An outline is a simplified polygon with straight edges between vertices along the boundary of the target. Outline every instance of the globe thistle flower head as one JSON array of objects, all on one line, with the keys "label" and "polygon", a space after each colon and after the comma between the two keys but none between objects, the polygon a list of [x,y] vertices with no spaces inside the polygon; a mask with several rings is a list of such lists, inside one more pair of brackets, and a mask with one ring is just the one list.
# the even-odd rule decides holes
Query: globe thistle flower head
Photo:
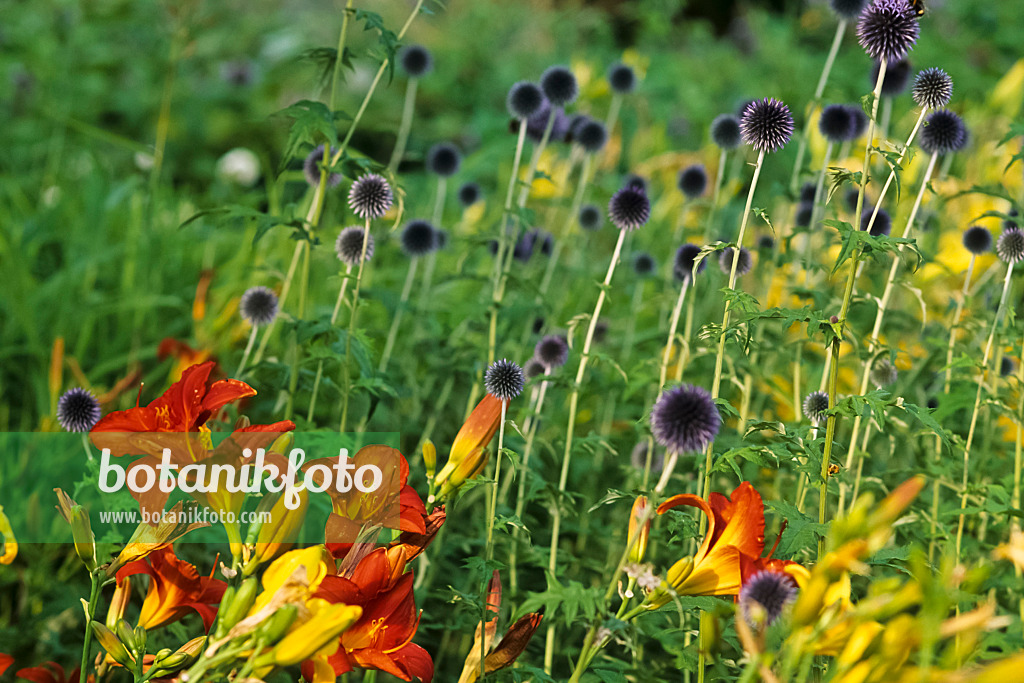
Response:
[{"label": "globe thistle flower head", "polygon": [[752,627],[769,626],[780,617],[788,604],[796,599],[798,590],[793,580],[788,575],[778,571],[762,570],[752,575],[743,583],[739,595],[739,607],[744,617]]},{"label": "globe thistle flower head", "polygon": [[711,128],[711,138],[715,145],[724,150],[732,150],[739,146],[742,141],[742,136],[739,118],[731,114],[721,114],[712,121]]},{"label": "globe thistle flower head", "polygon": [[435,246],[436,250],[441,250],[446,248],[448,243],[449,235],[448,231],[443,229],[435,229],[435,240],[436,244]]},{"label": "globe thistle flower head", "polygon": [[717,434],[721,425],[721,418],[716,405],[709,392],[700,387],[689,385],[682,385],[662,393],[651,412],[650,421],[653,434],[657,443],[673,453],[697,452],[704,450]]},{"label": "globe thistle flower head", "polygon": [[70,432],[88,432],[94,427],[101,417],[101,410],[99,402],[91,392],[83,388],[73,388],[64,393],[59,399],[57,405],[57,419],[62,428]]},{"label": "globe thistle flower head", "polygon": [[418,257],[428,254],[437,248],[437,242],[436,229],[430,222],[416,219],[407,223],[403,229],[400,240],[403,251],[410,257]]},{"label": "globe thistle flower head", "polygon": [[[630,456],[631,465],[636,469],[642,472],[645,468],[647,463],[647,456],[649,449],[647,440],[645,439],[637,443],[632,450]],[[660,474],[664,465],[664,455],[660,450],[656,450],[651,458],[650,471],[654,474]]]},{"label": "globe thistle flower head", "polygon": [[458,188],[457,196],[459,202],[465,209],[479,202],[482,197],[482,191],[479,185],[474,182],[466,182]]},{"label": "globe thistle flower head", "polygon": [[581,228],[588,231],[594,231],[599,229],[603,222],[603,216],[599,207],[592,204],[585,204],[580,208],[578,216],[578,221]]},{"label": "globe thistle flower head", "polygon": [[513,118],[522,120],[531,118],[542,108],[546,101],[542,91],[538,85],[528,81],[521,81],[516,83],[510,88],[506,100],[506,106],[509,113]]},{"label": "globe thistle flower head", "polygon": [[653,276],[657,270],[657,264],[653,256],[647,252],[639,252],[634,255],[632,263],[634,272],[639,278],[645,278]]},{"label": "globe thistle flower head", "polygon": [[1019,228],[1010,228],[1003,231],[996,243],[996,251],[999,258],[1004,262],[1012,266],[1024,258],[1024,232]]},{"label": "globe thistle flower head", "polygon": [[429,73],[433,67],[433,58],[431,52],[425,47],[421,45],[414,44],[403,47],[399,53],[399,63],[404,72],[411,78],[419,78]]},{"label": "globe thistle flower head", "polygon": [[815,391],[808,394],[805,398],[802,405],[804,414],[815,423],[819,422],[825,417],[825,413],[828,409],[829,398],[827,393],[823,391]]},{"label": "globe thistle flower head", "polygon": [[630,66],[620,63],[616,63],[611,66],[608,71],[607,76],[608,81],[611,88],[614,93],[622,95],[633,92],[637,84],[637,78],[635,72]]},{"label": "globe thistle flower head", "polygon": [[502,401],[508,401],[518,396],[524,387],[525,383],[525,375],[523,369],[517,364],[506,359],[501,359],[490,365],[485,373],[484,382],[487,392]]},{"label": "globe thistle flower head", "polygon": [[980,255],[986,253],[992,248],[993,240],[991,232],[987,229],[978,225],[970,227],[964,231],[962,239],[964,247],[971,253],[975,255]]},{"label": "globe thistle flower head", "polygon": [[[894,63],[888,63],[881,90],[881,95],[887,97],[893,97],[903,93],[909,83],[911,68],[910,61],[904,58]],[[877,81],[880,69],[880,62],[875,61],[870,76],[870,86],[873,88]]]},{"label": "globe thistle flower head", "polygon": [[340,232],[335,244],[335,250],[339,260],[349,266],[357,266],[363,254],[363,248],[364,234],[366,241],[366,247],[365,260],[369,261],[372,257],[374,252],[374,240],[372,234],[366,234],[363,226],[348,226]]},{"label": "globe thistle flower head", "polygon": [[348,203],[351,210],[360,218],[372,220],[384,216],[391,207],[393,200],[392,190],[386,179],[379,174],[364,174],[352,184],[348,197]]},{"label": "globe thistle flower head", "polygon": [[702,195],[706,189],[708,181],[706,170],[702,164],[694,164],[678,172],[677,185],[681,192],[689,199],[693,199]]},{"label": "globe thistle flower head", "polygon": [[[543,138],[552,110],[552,104],[545,97],[540,108],[531,116],[527,120],[526,136],[538,144]],[[563,141],[567,136],[570,121],[561,107],[554,108],[555,116],[549,136],[549,141]]]},{"label": "globe thistle flower head", "polygon": [[523,367],[524,376],[528,380],[534,379],[534,378],[545,374],[545,366],[536,358],[531,358]]},{"label": "globe thistle flower head", "polygon": [[[888,236],[891,232],[892,224],[891,217],[885,209],[880,207],[871,226],[870,235],[875,236],[883,235]],[[865,230],[871,222],[871,217],[873,212],[873,208],[865,208],[861,214],[860,229]]]},{"label": "globe thistle flower head", "polygon": [[595,326],[593,339],[594,343],[602,343],[608,335],[609,325],[607,321],[599,320]]},{"label": "globe thistle flower head", "polygon": [[[856,210],[859,193],[859,189],[855,187],[847,191],[844,199],[848,211],[852,212]],[[867,194],[865,194],[864,201],[864,205],[871,205],[871,201]]]},{"label": "globe thistle flower head", "polygon": [[[304,161],[303,166],[303,173],[309,185],[316,188],[320,184],[321,168],[324,163],[325,149],[325,145],[320,145],[311,152]],[[339,173],[331,172],[327,174],[326,185],[330,189],[340,184],[343,176]],[[327,153],[328,164],[336,151],[332,146]]]},{"label": "globe thistle flower head", "polygon": [[1016,364],[1012,358],[1003,355],[1000,365],[1000,374],[1003,378],[1013,373],[1016,367]]},{"label": "globe thistle flower head", "polygon": [[775,247],[775,239],[770,235],[766,234],[760,236],[757,243],[757,249],[765,251],[772,251]]},{"label": "globe thistle flower head", "polygon": [[[690,280],[693,275],[695,262],[700,253],[701,249],[697,244],[687,243],[680,246],[676,252],[673,269],[673,273],[676,278],[681,281]],[[707,259],[702,259],[697,267],[696,274],[700,274],[707,267]]]},{"label": "globe thistle flower head", "polygon": [[912,91],[913,101],[919,106],[934,109],[942,108],[950,101],[953,90],[953,82],[950,76],[942,69],[935,67],[923,69],[916,77]]},{"label": "globe thistle flower head", "polygon": [[920,134],[920,146],[926,153],[943,155],[959,151],[966,146],[968,138],[966,126],[960,116],[947,109],[939,109],[929,115]]},{"label": "globe thistle flower head", "polygon": [[861,13],[868,0],[830,0],[830,4],[833,12],[841,18],[848,21],[855,20]]},{"label": "globe thistle flower head", "polygon": [[917,15],[906,0],[875,0],[861,12],[857,27],[857,37],[860,44],[870,56],[879,61],[883,60],[892,64],[904,58],[916,42],[920,32],[920,27]]},{"label": "globe thistle flower head", "polygon": [[1011,207],[1005,214],[1009,217],[1003,221],[1003,230],[1019,227],[1016,221],[1019,215],[1019,214],[1016,208]]},{"label": "globe thistle flower head", "polygon": [[430,172],[439,176],[446,177],[454,175],[459,169],[461,164],[462,156],[459,150],[453,145],[449,143],[439,143],[431,147],[427,155],[426,161],[427,167]]},{"label": "globe thistle flower head", "polygon": [[794,121],[789,109],[784,103],[773,98],[764,98],[750,103],[744,108],[740,121],[741,134],[744,142],[759,152],[774,152],[783,148],[789,141],[794,131]]},{"label": "globe thistle flower head", "polygon": [[809,203],[814,201],[816,193],[816,187],[814,183],[810,182],[806,182],[801,187],[798,199],[800,203]]},{"label": "globe thistle flower head", "polygon": [[613,224],[620,230],[633,230],[645,224],[650,216],[650,202],[646,194],[642,189],[631,186],[627,186],[615,193],[609,203],[608,213]]},{"label": "globe thistle flower head", "polygon": [[898,378],[898,371],[891,361],[887,358],[880,358],[874,363],[870,372],[870,379],[875,386],[880,389],[894,384]]},{"label": "globe thistle flower head", "polygon": [[608,138],[608,133],[603,123],[590,119],[588,119],[579,124],[578,128],[574,131],[574,138],[579,145],[587,152],[592,154],[600,151],[606,143]]},{"label": "globe thistle flower head", "polygon": [[830,143],[837,144],[852,139],[854,128],[853,115],[848,107],[844,105],[832,104],[823,108],[819,120],[819,131]]},{"label": "globe thistle flower head", "polygon": [[[740,277],[750,272],[753,266],[753,260],[750,252],[746,247],[741,247],[739,253],[738,261],[736,267],[736,276]],[[719,266],[723,273],[729,274],[731,271],[735,253],[734,248],[728,247],[720,252],[719,261]]]},{"label": "globe thistle flower head", "polygon": [[578,95],[579,90],[577,79],[569,69],[563,66],[555,65],[545,70],[540,79],[541,88],[546,98],[555,106],[563,107],[574,102]]},{"label": "globe thistle flower head", "polygon": [[566,363],[568,359],[569,349],[565,337],[558,335],[547,335],[537,342],[534,351],[534,357],[540,361],[546,369],[551,370],[560,367]]},{"label": "globe thistle flower head", "polygon": [[813,203],[809,202],[801,202],[797,210],[795,217],[795,223],[797,227],[809,227],[812,218],[813,210]]},{"label": "globe thistle flower head", "polygon": [[242,295],[239,306],[241,315],[247,322],[254,326],[266,325],[273,321],[278,311],[278,296],[270,289],[263,286],[257,286],[249,289]]},{"label": "globe thistle flower head", "polygon": [[864,111],[862,107],[858,105],[847,105],[853,124],[850,134],[849,140],[856,140],[863,136],[866,132],[870,121],[868,115]]}]

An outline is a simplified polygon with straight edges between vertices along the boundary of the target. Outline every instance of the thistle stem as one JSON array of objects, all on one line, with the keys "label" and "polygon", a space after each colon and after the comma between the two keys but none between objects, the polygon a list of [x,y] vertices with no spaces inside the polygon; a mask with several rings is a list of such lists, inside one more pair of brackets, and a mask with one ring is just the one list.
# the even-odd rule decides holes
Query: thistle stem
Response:
[{"label": "thistle stem", "polygon": [[[330,323],[332,327],[335,325],[347,288],[348,283],[350,279],[352,268],[352,264],[347,264],[345,276],[339,289],[339,293],[331,316]],[[324,361],[322,358],[318,363],[317,370],[312,391],[310,404],[307,414],[307,422],[312,422],[318,395],[318,391],[322,378]]]},{"label": "thistle stem", "polygon": [[[526,491],[526,480],[529,474],[529,464],[538,427],[539,419],[542,410],[547,388],[549,383],[545,380],[540,387],[534,411],[534,415],[527,426],[527,435],[519,470],[519,477],[515,513],[515,517],[521,522],[525,507]],[[517,595],[518,581],[518,546],[521,529],[518,525],[512,528],[512,544],[509,559],[510,581],[510,591],[513,596]],[[549,375],[549,371],[545,370],[545,377]]]},{"label": "thistle stem", "polygon": [[95,570],[90,573],[91,586],[88,607],[87,622],[86,622],[80,666],[80,676],[79,683],[86,683],[92,637],[92,628],[90,623],[93,619],[93,615],[97,607],[101,586],[99,570]]},{"label": "thistle stem", "polygon": [[386,370],[393,350],[402,317],[408,303],[418,264],[420,259],[413,257],[409,266],[403,287],[400,300],[396,309],[378,368],[379,372],[384,373]]},{"label": "thistle stem", "polygon": [[241,378],[243,370],[244,370],[248,359],[254,345],[257,334],[258,327],[253,324],[252,329],[239,366],[234,376],[236,378]]},{"label": "thistle stem", "polygon": [[408,80],[403,108],[403,112],[395,147],[388,165],[387,170],[390,175],[395,175],[405,151],[414,116],[415,102],[418,83],[418,78],[410,77]]},{"label": "thistle stem", "polygon": [[343,361],[343,373],[342,377],[343,385],[342,409],[339,427],[339,433],[344,433],[347,421],[347,416],[351,390],[351,379],[349,375],[351,352],[352,337],[355,331],[362,277],[367,253],[370,227],[370,218],[365,218],[363,240],[357,273],[353,291],[353,298],[345,344],[345,355]]}]

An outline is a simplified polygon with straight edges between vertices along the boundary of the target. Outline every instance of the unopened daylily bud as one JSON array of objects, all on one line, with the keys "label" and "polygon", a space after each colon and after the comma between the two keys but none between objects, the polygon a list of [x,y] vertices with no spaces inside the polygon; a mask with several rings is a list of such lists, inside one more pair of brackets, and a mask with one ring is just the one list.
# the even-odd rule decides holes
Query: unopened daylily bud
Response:
[{"label": "unopened daylily bud", "polygon": [[134,630],[134,635],[135,647],[133,652],[138,658],[144,655],[146,650],[147,636],[148,635],[146,629],[141,625],[137,625]]},{"label": "unopened daylily bud", "polygon": [[114,631],[120,641],[125,647],[129,651],[133,653],[137,653],[138,649],[134,631],[128,622],[123,618],[118,620],[116,625]]},{"label": "unopened daylily bud", "polygon": [[271,652],[260,656],[256,661],[256,668],[269,665],[289,666],[301,663],[328,645],[357,621],[362,614],[362,607],[325,603],[318,608],[310,619],[291,631],[281,639]]},{"label": "unopened daylily bud", "polygon": [[126,576],[117,583],[114,590],[109,607],[105,623],[109,629],[114,629],[119,620],[123,617],[128,603],[131,596],[131,576]]},{"label": "unopened daylily bud", "polygon": [[228,628],[224,622],[224,614],[229,606],[233,603],[237,593],[237,587],[233,585],[228,585],[221,596],[220,609],[224,611],[219,612],[214,635],[215,639],[219,639],[226,635]]},{"label": "unopened daylily bud", "polygon": [[173,650],[169,648],[163,648],[156,652],[154,656],[154,664],[158,664],[173,653]]},{"label": "unopened daylily bud", "polygon": [[149,673],[152,678],[160,678],[165,677],[191,664],[191,659],[188,655],[181,653],[175,653],[165,658],[159,665],[155,665]]},{"label": "unopened daylily bud", "polygon": [[425,439],[422,449],[423,458],[428,479],[433,478],[436,472],[436,468],[437,456],[436,447],[430,439]]},{"label": "unopened daylily bud", "polygon": [[249,577],[240,584],[230,602],[222,601],[218,615],[218,634],[224,635],[244,617],[251,609],[259,591],[259,581],[254,577]]},{"label": "unopened daylily bud", "polygon": [[[637,564],[642,562],[646,550],[651,523],[648,499],[644,496],[638,496],[634,502],[631,512],[628,529],[627,542],[634,541],[630,548],[628,561]],[[642,519],[644,522],[642,528],[638,528]]]},{"label": "unopened daylily bud", "polygon": [[274,645],[283,637],[294,622],[298,614],[298,607],[293,604],[286,604],[281,607],[268,619],[262,624],[256,638],[268,645]]},{"label": "unopened daylily bud", "polygon": [[91,621],[90,625],[96,638],[99,643],[115,662],[125,667],[131,667],[133,660],[119,638],[109,629],[104,625],[96,621]]},{"label": "unopened daylily bud", "polygon": [[446,466],[450,465],[454,467],[478,449],[485,449],[497,431],[501,417],[502,402],[488,392],[473,410],[454,439]]},{"label": "unopened daylily bud", "polygon": [[489,455],[484,448],[477,448],[468,455],[449,471],[450,461],[439,474],[437,481],[442,483],[439,499],[443,499],[459,488],[469,479],[473,477],[485,467]]},{"label": "unopened daylily bud", "polygon": [[91,573],[97,567],[96,559],[95,538],[91,529],[91,525],[87,511],[68,496],[63,490],[57,488],[53,490],[57,494],[58,502],[57,509],[65,520],[71,527],[74,544],[76,553]]},{"label": "unopened daylily bud", "polygon": [[659,608],[672,600],[672,596],[678,587],[688,578],[694,567],[693,557],[685,557],[678,561],[669,569],[665,580],[648,595],[644,603],[647,609],[651,610]]},{"label": "unopened daylily bud", "polygon": [[305,518],[309,502],[309,490],[304,488],[298,494],[300,506],[296,509],[289,509],[286,505],[286,495],[279,496],[269,511],[270,519],[262,522],[258,532],[253,555],[243,570],[244,575],[251,574],[256,567],[263,563],[268,562],[292,545]]}]

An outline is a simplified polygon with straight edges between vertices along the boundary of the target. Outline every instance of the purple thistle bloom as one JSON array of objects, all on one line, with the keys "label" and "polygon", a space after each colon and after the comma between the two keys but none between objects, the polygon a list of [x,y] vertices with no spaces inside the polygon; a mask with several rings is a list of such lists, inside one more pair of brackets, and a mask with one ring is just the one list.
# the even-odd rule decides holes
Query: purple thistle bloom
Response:
[{"label": "purple thistle bloom", "polygon": [[62,428],[70,432],[89,432],[99,420],[101,416],[101,410],[99,402],[91,392],[83,388],[73,388],[64,393],[57,402],[57,419]]},{"label": "purple thistle bloom", "polygon": [[413,258],[426,255],[438,248],[437,230],[429,221],[416,219],[409,222],[405,225],[400,238],[402,249],[409,257]]},{"label": "purple thistle bloom", "polygon": [[1024,258],[1024,233],[1018,228],[1007,228],[1000,236],[997,242],[996,251],[999,258],[1004,262],[1012,266]]},{"label": "purple thistle bloom", "polygon": [[779,618],[787,605],[796,598],[798,590],[792,578],[780,572],[765,570],[757,572],[744,583],[739,593],[739,605],[745,619],[754,627],[758,626],[757,620],[752,612],[756,606],[759,610],[765,626],[769,626]]},{"label": "purple thistle bloom", "polygon": [[[746,247],[740,247],[739,256],[736,267],[736,276],[740,277],[748,273],[752,269],[753,265],[752,255]],[[733,248],[729,247],[720,252],[719,261],[719,266],[723,273],[730,275],[735,253]]]},{"label": "purple thistle bloom", "polygon": [[711,125],[711,136],[714,143],[719,147],[725,150],[733,150],[742,142],[739,118],[731,114],[721,114],[714,119]]},{"label": "purple thistle bloom", "polygon": [[[699,246],[691,243],[686,243],[679,247],[676,253],[673,272],[675,277],[682,281],[688,280],[692,278],[695,261],[701,250]],[[699,274],[707,267],[707,260],[703,258],[700,262],[696,272]]]},{"label": "purple thistle bloom", "polygon": [[953,82],[950,76],[940,68],[933,67],[922,70],[917,76],[912,91],[912,97],[917,105],[933,109],[937,109],[945,106],[950,101],[953,90]]},{"label": "purple thistle bloom", "polygon": [[870,56],[879,61],[884,60],[892,64],[904,58],[916,42],[920,32],[920,28],[917,15],[906,0],[876,0],[861,13],[857,28],[857,36],[860,44]]},{"label": "purple thistle bloom", "polygon": [[[306,158],[303,164],[303,172],[307,181],[313,188],[319,185],[321,173],[321,166],[324,162],[325,145],[320,145],[311,152]],[[342,181],[342,174],[332,172],[327,174],[326,187],[331,188],[336,187]],[[332,146],[327,153],[327,163],[329,163],[336,151]]]},{"label": "purple thistle bloom", "polygon": [[[341,231],[335,243],[335,249],[338,259],[347,265],[354,266],[359,263],[363,253],[364,230],[362,226],[350,226]],[[374,252],[374,240],[372,235],[366,235],[366,247],[365,260],[370,260]]]},{"label": "purple thistle bloom", "polygon": [[740,119],[741,134],[745,143],[750,145],[759,152],[774,152],[783,148],[789,141],[794,131],[794,121],[789,109],[784,103],[773,98],[766,98],[759,100],[754,100],[745,107]]},{"label": "purple thistle bloom", "polygon": [[992,235],[990,231],[984,227],[975,225],[970,227],[964,231],[962,239],[964,247],[973,254],[980,255],[987,252],[991,249],[993,241]]},{"label": "purple thistle bloom", "polygon": [[703,194],[707,186],[708,180],[707,173],[703,165],[698,163],[690,166],[679,172],[677,180],[677,185],[681,192],[689,199],[695,199]]},{"label": "purple thistle bloom", "polygon": [[815,422],[820,422],[825,416],[825,411],[827,411],[829,406],[829,398],[827,393],[823,391],[815,391],[808,394],[805,398],[803,404],[803,411],[805,415]]},{"label": "purple thistle bloom", "polygon": [[614,194],[609,203],[609,216],[612,222],[621,230],[633,230],[645,224],[650,216],[650,202],[646,194],[642,189],[628,185]]},{"label": "purple thistle bloom", "polygon": [[518,396],[523,389],[526,381],[524,372],[519,365],[506,359],[501,359],[493,363],[486,371],[484,381],[487,392],[502,401],[508,401]]},{"label": "purple thistle bloom", "polygon": [[266,325],[273,321],[278,311],[278,296],[270,289],[263,286],[249,288],[242,296],[239,304],[241,316],[253,326]]},{"label": "purple thistle bloom", "polygon": [[514,84],[509,91],[506,101],[506,105],[509,112],[515,119],[529,119],[541,109],[546,101],[540,87],[533,82],[522,81]]},{"label": "purple thistle bloom", "polygon": [[385,178],[377,174],[370,173],[362,176],[353,183],[349,191],[348,202],[350,209],[362,219],[376,219],[385,215],[392,205],[393,195],[389,184]]},{"label": "purple thistle bloom", "polygon": [[[826,139],[834,144],[853,139],[855,128],[854,116],[848,106],[836,104],[825,106],[819,118],[819,130]],[[812,187],[812,201],[814,190]]]},{"label": "purple thistle bloom", "polygon": [[673,389],[667,390],[661,395],[651,412],[650,421],[655,440],[671,452],[680,453],[702,451],[716,436],[721,425],[721,417],[710,393],[703,388],[691,385],[683,385]]},{"label": "purple thistle bloom", "polygon": [[873,208],[865,208],[861,214],[860,229],[865,230],[871,222],[871,229],[869,234],[876,237],[882,235],[888,236],[891,232],[892,222],[890,215],[885,209],[879,208],[872,224],[871,219],[873,211],[874,212]]},{"label": "purple thistle bloom", "polygon": [[566,339],[560,335],[547,335],[540,340],[536,345],[534,351],[534,357],[538,360],[549,370],[562,366],[567,362],[569,351],[568,345]]},{"label": "purple thistle bloom", "polygon": [[942,155],[959,151],[966,146],[968,138],[966,126],[963,121],[958,115],[947,109],[939,109],[930,114],[926,120],[920,136],[920,146],[926,153]]}]

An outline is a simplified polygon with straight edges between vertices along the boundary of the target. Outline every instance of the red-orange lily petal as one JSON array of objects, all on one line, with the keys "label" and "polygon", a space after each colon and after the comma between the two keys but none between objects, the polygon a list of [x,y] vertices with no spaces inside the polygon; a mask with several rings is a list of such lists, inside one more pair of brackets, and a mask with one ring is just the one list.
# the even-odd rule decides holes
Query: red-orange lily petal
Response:
[{"label": "red-orange lily petal", "polygon": [[14,658],[9,655],[4,653],[0,653],[0,676],[14,663]]},{"label": "red-orange lily petal", "polygon": [[[76,667],[68,676],[63,667],[58,663],[51,661],[39,666],[20,669],[15,673],[15,677],[35,683],[70,683],[73,681],[78,681],[80,677],[80,669]],[[88,679],[90,681],[94,680],[91,674]],[[0,673],[3,673],[3,669],[0,669]]]},{"label": "red-orange lily petal", "polygon": [[459,463],[473,451],[479,448],[485,448],[489,443],[497,430],[501,415],[501,409],[502,401],[490,394],[486,394],[474,409],[455,437],[450,451],[448,463]]},{"label": "red-orange lily petal", "polygon": [[200,576],[196,567],[176,557],[172,549],[168,547],[152,553],[146,561],[131,562],[117,573],[118,580],[137,574],[146,574],[150,576],[150,584],[140,612],[139,624],[145,628],[152,629],[178,620],[193,610],[199,614],[207,631],[212,623],[226,586],[225,582],[209,577]]}]

